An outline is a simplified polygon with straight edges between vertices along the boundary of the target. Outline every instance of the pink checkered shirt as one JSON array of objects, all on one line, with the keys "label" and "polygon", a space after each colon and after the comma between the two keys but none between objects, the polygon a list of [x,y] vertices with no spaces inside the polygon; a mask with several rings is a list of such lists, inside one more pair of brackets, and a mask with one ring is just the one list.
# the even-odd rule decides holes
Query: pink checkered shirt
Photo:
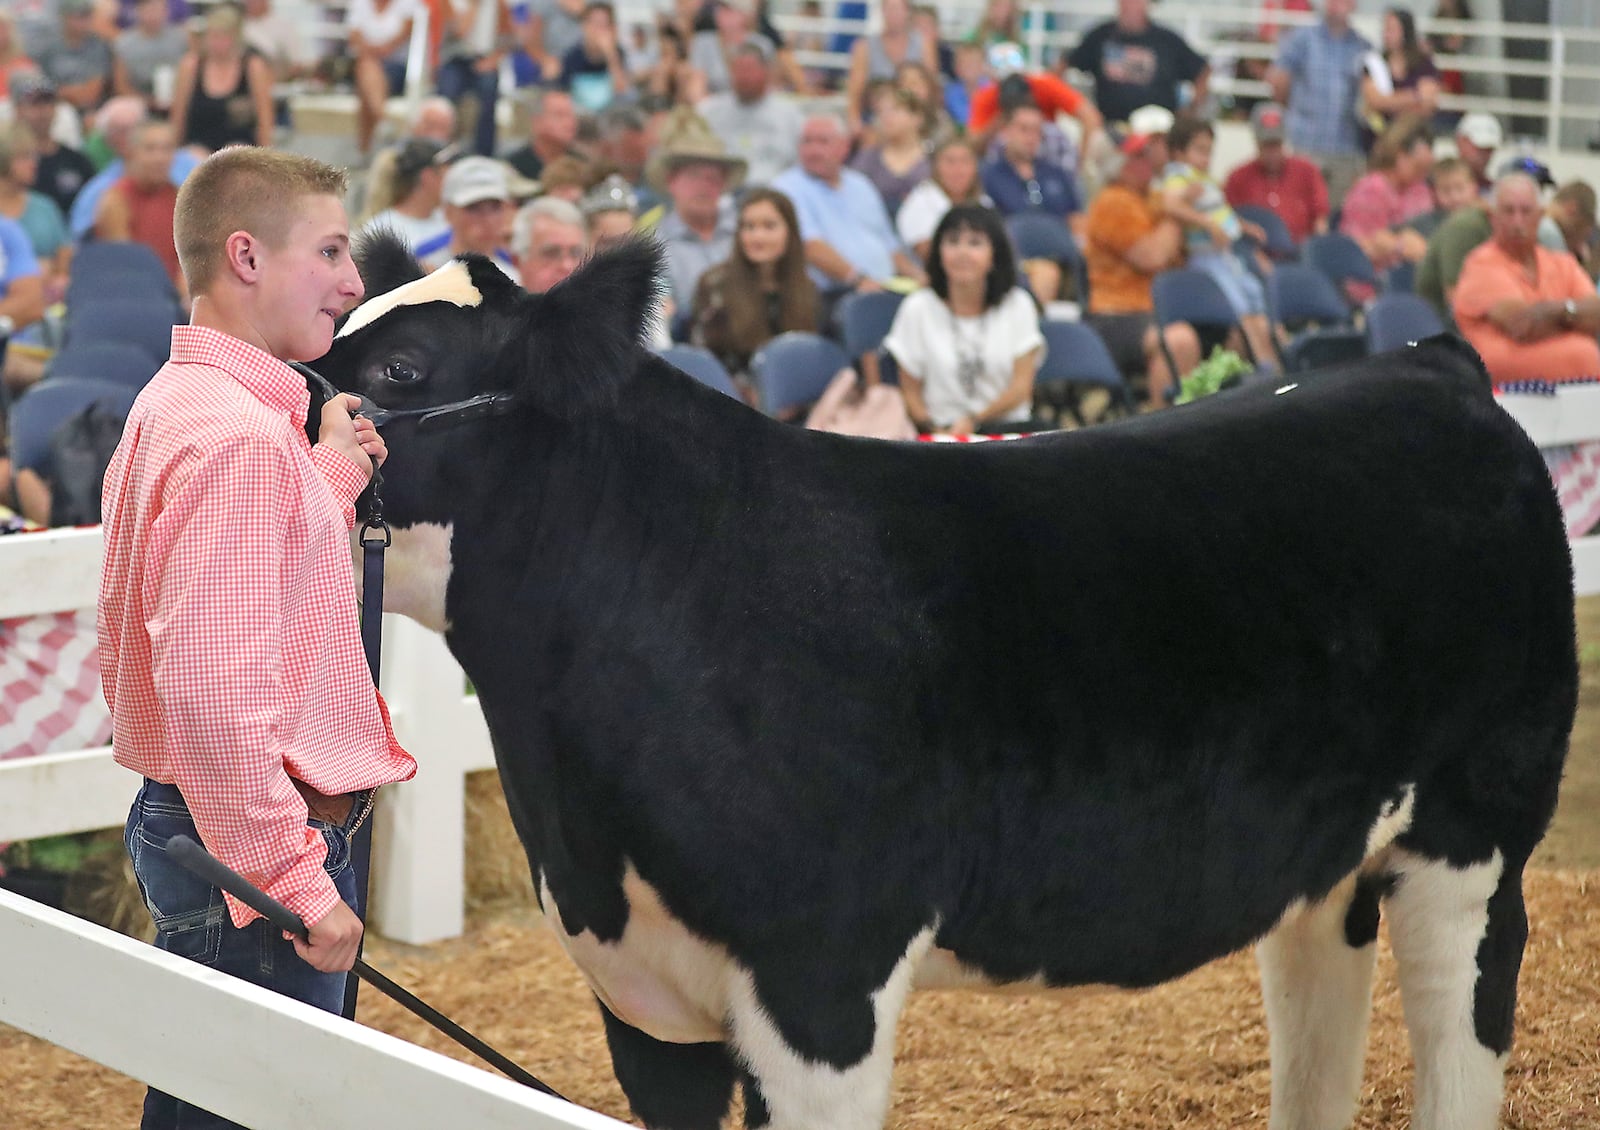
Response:
[{"label": "pink checkered shirt", "polygon": [[[200,327],[174,327],[170,360],[139,395],[107,473],[103,493],[104,556],[98,622],[102,683],[114,718],[114,756],[119,763],[151,779],[178,785],[208,850],[312,924],[321,919],[339,899],[323,868],[325,841],[307,822],[307,804],[289,778],[334,796],[411,778],[417,766],[394,738],[386,707],[374,689],[360,643],[348,532],[367,476],[351,460],[322,445],[309,446],[302,428],[310,400],[303,379],[279,360],[226,334]],[[229,896],[231,920],[242,927],[258,915]]]}]

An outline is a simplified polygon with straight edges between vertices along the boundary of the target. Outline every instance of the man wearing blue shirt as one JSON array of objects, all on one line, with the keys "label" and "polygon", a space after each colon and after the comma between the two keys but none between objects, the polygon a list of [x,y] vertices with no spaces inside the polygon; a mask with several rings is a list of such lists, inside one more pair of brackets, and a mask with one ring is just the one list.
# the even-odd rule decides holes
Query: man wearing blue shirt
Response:
[{"label": "man wearing blue shirt", "polygon": [[[26,232],[15,220],[0,216],[0,327],[6,331],[0,337],[22,330],[41,319],[45,309],[45,293],[42,273]],[[15,392],[39,376],[39,364],[23,358],[18,350],[8,350],[4,378],[7,388]]]},{"label": "man wearing blue shirt", "polygon": [[[1067,168],[1041,155],[1044,139],[1044,118],[1038,107],[1030,102],[1016,105],[1005,111],[997,141],[998,151],[983,163],[980,174],[983,188],[998,211],[1007,216],[1025,213],[1040,213],[1067,226],[1069,218],[1082,210],[1081,197],[1074,174]],[[1027,258],[1020,265],[1036,298],[1044,304],[1066,296],[1062,289],[1066,263],[1047,258]]]},{"label": "man wearing blue shirt", "polygon": [[1080,196],[1074,175],[1064,167],[1040,156],[1043,139],[1043,116],[1036,106],[1022,104],[1009,111],[1001,128],[999,153],[984,162],[981,174],[984,189],[1002,214],[1009,215],[1025,212],[1040,212],[1064,220],[1081,210]]},{"label": "man wearing blue shirt", "polygon": [[1324,0],[1322,22],[1294,30],[1282,40],[1277,58],[1266,76],[1275,101],[1288,107],[1286,133],[1293,151],[1323,168],[1332,206],[1337,207],[1352,183],[1365,171],[1365,158],[1355,111],[1365,55],[1373,49],[1370,43],[1349,25],[1356,0]]},{"label": "man wearing blue shirt", "polygon": [[865,176],[844,166],[849,147],[848,131],[841,117],[820,113],[807,118],[800,133],[799,164],[786,170],[773,179],[771,187],[785,193],[795,205],[808,261],[818,285],[827,292],[879,289],[884,281],[897,276],[922,284],[926,275],[900,239],[879,192]]}]

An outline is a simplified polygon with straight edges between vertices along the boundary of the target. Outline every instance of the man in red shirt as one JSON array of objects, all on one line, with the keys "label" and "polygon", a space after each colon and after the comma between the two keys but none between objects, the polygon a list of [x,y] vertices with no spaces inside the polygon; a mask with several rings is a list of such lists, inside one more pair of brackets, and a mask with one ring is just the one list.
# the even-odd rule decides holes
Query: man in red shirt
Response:
[{"label": "man in red shirt", "polygon": [[1236,209],[1246,205],[1265,207],[1280,215],[1297,245],[1327,230],[1329,213],[1328,189],[1322,173],[1314,163],[1287,153],[1284,126],[1284,108],[1274,103],[1261,103],[1256,106],[1251,117],[1258,153],[1255,158],[1233,170],[1224,184],[1225,199]]},{"label": "man in red shirt", "polygon": [[[104,480],[104,555],[98,619],[102,684],[114,721],[114,757],[145,779],[127,819],[125,841],[157,930],[156,946],[337,1013],[362,932],[349,840],[370,809],[374,788],[414,776],[415,762],[398,744],[362,656],[348,543],[356,498],[387,451],[370,422],[351,418],[355,397],[338,397],[321,412],[320,443],[306,441],[307,387],[284,360],[312,360],[327,352],[337,318],[360,299],[364,288],[349,254],[344,171],[282,151],[238,146],[202,162],[179,193],[173,231],[193,302],[190,325],[173,328],[171,358],[139,395]],[[169,860],[165,845],[179,833],[198,838],[219,859],[298,914],[310,929],[308,941],[288,940],[266,920]],[[146,1095],[145,1129],[233,1125],[153,1089]]]},{"label": "man in red shirt", "polygon": [[100,241],[136,241],[151,248],[166,268],[184,302],[188,297],[174,244],[173,223],[178,191],[170,179],[177,141],[170,124],[160,119],[148,119],[134,126],[129,139],[125,173],[102,194],[96,213],[93,234]]}]

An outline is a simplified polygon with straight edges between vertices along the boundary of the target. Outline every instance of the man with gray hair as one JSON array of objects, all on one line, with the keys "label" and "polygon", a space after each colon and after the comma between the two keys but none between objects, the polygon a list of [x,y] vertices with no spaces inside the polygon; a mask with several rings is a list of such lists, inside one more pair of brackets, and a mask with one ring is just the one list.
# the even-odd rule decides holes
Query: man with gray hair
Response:
[{"label": "man with gray hair", "polygon": [[514,217],[511,248],[525,289],[534,294],[544,293],[570,275],[582,260],[587,251],[587,233],[583,215],[577,206],[562,198],[546,196],[535,199],[522,207]]},{"label": "man with gray hair", "polygon": [[1537,235],[1542,213],[1539,184],[1526,173],[1506,173],[1496,182],[1490,216],[1491,237],[1467,256],[1453,295],[1453,313],[1461,333],[1477,349],[1494,382],[1558,381],[1600,374],[1600,303],[1594,284],[1572,255],[1540,246]]},{"label": "man with gray hair", "polygon": [[[83,186],[74,200],[69,217],[69,227],[74,240],[83,240],[93,228],[100,201],[106,190],[124,175],[134,131],[148,116],[144,101],[135,95],[113,97],[96,114],[95,125],[117,157]],[[180,148],[174,156],[169,175],[173,186],[180,186],[201,160],[188,149]]]},{"label": "man with gray hair", "polygon": [[851,143],[845,121],[836,114],[819,113],[805,118],[798,148],[800,162],[775,178],[770,186],[787,194],[795,206],[808,262],[820,287],[837,295],[845,291],[881,289],[883,282],[897,275],[923,284],[926,277],[901,240],[876,187],[862,174],[843,165]]},{"label": "man with gray hair", "polygon": [[452,102],[440,95],[431,95],[420,100],[408,123],[406,134],[407,138],[420,138],[436,141],[441,145],[448,145],[454,140],[458,121],[457,110]]},{"label": "man with gray hair", "polygon": [[796,160],[804,118],[793,102],[771,91],[772,56],[767,39],[752,36],[733,50],[728,58],[729,88],[706,98],[697,109],[733,154],[745,158],[748,164],[747,184],[764,186]]}]

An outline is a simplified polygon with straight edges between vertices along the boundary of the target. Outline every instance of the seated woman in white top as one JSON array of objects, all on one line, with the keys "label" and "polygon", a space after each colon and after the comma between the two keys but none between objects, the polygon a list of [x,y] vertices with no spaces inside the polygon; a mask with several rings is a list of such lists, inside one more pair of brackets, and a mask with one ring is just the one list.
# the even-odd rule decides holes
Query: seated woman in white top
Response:
[{"label": "seated woman in white top", "polygon": [[964,204],[950,208],[934,232],[927,266],[930,285],[909,295],[900,305],[884,346],[900,366],[900,385],[909,415],[919,431],[956,434],[1034,431],[1046,428],[1031,418],[1034,378],[1045,349],[1037,308],[1031,296],[1017,285],[1017,263],[1000,214],[982,205]]}]

